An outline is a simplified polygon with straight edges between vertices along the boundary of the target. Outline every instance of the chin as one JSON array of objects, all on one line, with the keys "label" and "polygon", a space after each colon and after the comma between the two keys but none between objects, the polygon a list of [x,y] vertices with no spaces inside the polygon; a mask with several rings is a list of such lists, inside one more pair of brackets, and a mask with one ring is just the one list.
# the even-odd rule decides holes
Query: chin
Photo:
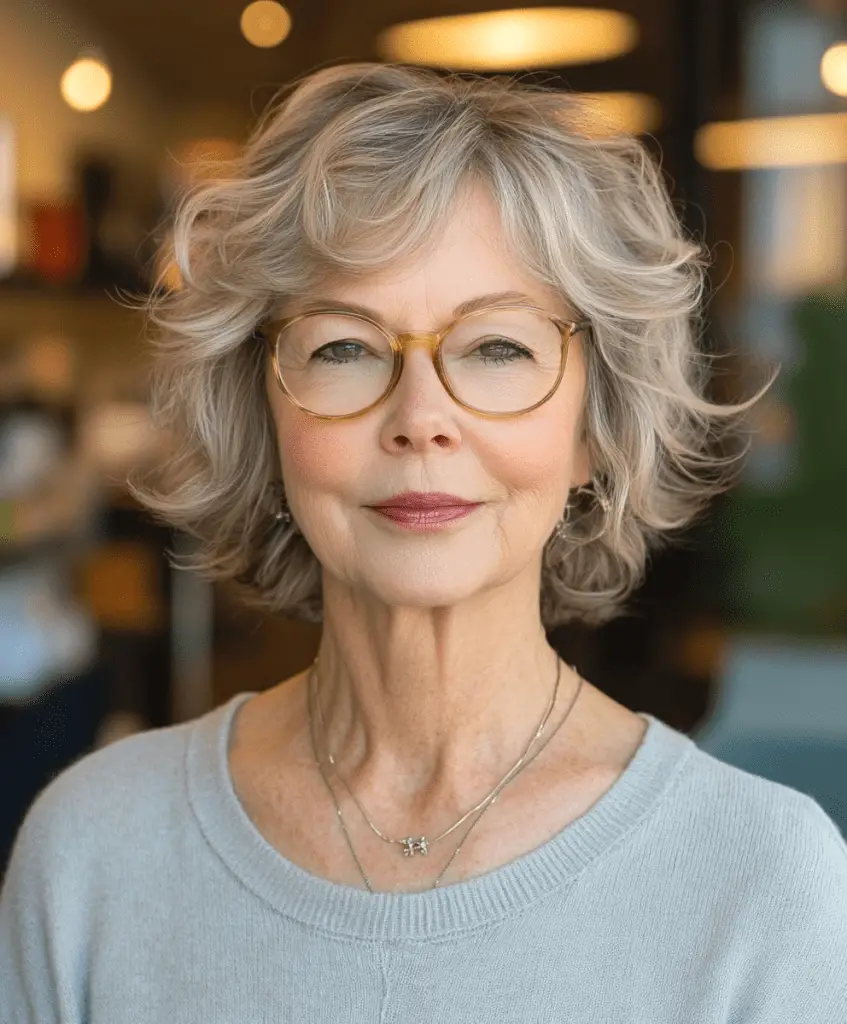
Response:
[{"label": "chin", "polygon": [[433,565],[431,561],[423,565],[420,559],[409,559],[405,565],[395,565],[384,571],[373,571],[360,578],[359,585],[376,599],[390,606],[421,608],[434,608],[454,605],[473,597],[490,585],[490,581],[481,564],[457,567],[454,559],[451,565]]}]

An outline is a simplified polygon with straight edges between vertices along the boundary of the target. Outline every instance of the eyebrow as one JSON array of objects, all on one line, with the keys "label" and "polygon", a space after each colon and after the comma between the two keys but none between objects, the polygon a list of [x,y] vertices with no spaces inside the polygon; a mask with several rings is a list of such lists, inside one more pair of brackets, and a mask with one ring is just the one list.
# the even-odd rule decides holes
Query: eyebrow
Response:
[{"label": "eyebrow", "polygon": [[[516,303],[537,306],[537,302],[531,297],[519,291],[501,291],[478,296],[461,303],[453,310],[453,317],[458,318],[490,305]],[[383,314],[365,305],[328,298],[319,297],[296,303],[296,313],[292,315],[314,311],[318,309],[335,309],[363,315],[379,322],[383,322]]]}]

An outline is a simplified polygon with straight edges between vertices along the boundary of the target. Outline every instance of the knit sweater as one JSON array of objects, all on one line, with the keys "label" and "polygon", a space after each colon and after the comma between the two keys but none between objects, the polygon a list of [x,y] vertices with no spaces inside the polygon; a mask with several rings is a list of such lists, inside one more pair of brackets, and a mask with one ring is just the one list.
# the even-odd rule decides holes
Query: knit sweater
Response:
[{"label": "knit sweater", "polygon": [[4,1024],[408,1024],[413,1021],[486,1024],[842,1024],[847,1021],[847,843],[820,805],[807,795],[725,764],[702,751],[691,738],[649,714],[643,741],[620,777],[588,811],[542,844],[504,865],[470,879],[419,892],[375,892],[322,879],[281,856],[254,827],[233,787],[226,756],[235,712],[253,693],[244,692],[195,720],[127,737],[81,758],[42,789],[19,830],[0,898],[0,1021]]}]

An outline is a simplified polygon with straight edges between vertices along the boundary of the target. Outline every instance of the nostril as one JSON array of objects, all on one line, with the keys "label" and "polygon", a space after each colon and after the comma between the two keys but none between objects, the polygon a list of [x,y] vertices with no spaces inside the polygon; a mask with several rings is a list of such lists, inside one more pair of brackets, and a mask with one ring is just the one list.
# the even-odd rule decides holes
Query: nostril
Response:
[{"label": "nostril", "polygon": [[[401,449],[414,448],[414,443],[407,435],[397,435],[394,439],[395,444]],[[450,438],[446,435],[442,434],[433,435],[432,441],[440,447],[447,448],[451,446]]]}]

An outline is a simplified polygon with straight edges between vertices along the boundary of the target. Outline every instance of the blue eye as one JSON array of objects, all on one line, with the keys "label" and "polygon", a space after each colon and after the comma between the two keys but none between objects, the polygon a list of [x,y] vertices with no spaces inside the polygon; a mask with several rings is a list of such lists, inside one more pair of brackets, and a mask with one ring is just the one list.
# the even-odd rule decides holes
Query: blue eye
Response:
[{"label": "blue eye", "polygon": [[314,353],[311,358],[324,362],[334,364],[343,364],[356,361],[352,359],[346,359],[333,355],[331,350],[336,349],[356,349],[360,354],[363,350],[361,345],[355,342],[349,341],[336,341],[323,346]]},{"label": "blue eye", "polygon": [[[532,359],[532,353],[522,346],[505,339],[481,343],[475,351],[479,352],[481,357],[486,363],[491,362],[498,364],[504,364],[527,358]],[[500,354],[491,354],[482,350],[500,349]]]}]

